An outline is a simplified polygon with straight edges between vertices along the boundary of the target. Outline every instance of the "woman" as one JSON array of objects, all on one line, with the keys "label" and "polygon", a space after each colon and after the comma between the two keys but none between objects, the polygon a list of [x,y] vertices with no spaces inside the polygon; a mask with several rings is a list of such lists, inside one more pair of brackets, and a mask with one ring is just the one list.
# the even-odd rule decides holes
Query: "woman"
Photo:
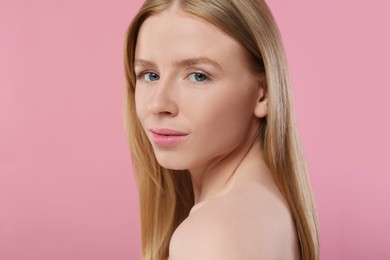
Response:
[{"label": "woman", "polygon": [[142,255],[144,259],[318,259],[318,239],[316,215],[305,164],[296,129],[287,65],[278,29],[266,4],[259,0],[146,0],[130,26],[126,39],[125,61],[127,81],[125,108],[126,129],[140,194],[142,233]]}]

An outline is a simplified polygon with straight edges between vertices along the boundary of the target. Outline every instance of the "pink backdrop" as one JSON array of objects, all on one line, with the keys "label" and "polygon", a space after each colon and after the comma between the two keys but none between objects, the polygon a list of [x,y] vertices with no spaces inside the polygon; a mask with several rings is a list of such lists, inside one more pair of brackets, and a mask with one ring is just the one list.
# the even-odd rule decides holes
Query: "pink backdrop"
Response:
[{"label": "pink backdrop", "polygon": [[[0,0],[0,259],[9,260],[116,259],[140,259],[140,247],[138,201],[122,121],[122,114],[124,78],[122,61],[124,32],[142,0],[100,1],[54,1]],[[321,1],[299,0],[268,0],[282,32],[289,61],[298,121],[307,156],[321,223],[321,259],[390,259],[390,250],[388,246],[390,227],[389,191],[390,183],[388,160],[390,143],[389,106],[387,102],[390,93],[387,79],[390,56],[388,1],[325,0]]]}]

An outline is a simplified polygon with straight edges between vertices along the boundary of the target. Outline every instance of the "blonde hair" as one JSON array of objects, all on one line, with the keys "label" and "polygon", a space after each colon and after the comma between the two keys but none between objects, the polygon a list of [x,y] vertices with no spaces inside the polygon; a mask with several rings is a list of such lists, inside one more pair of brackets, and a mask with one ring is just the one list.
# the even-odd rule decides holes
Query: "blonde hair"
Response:
[{"label": "blonde hair", "polygon": [[166,169],[160,166],[156,159],[151,145],[136,115],[134,98],[135,86],[135,76],[133,64],[138,33],[142,24],[148,17],[166,10],[173,2],[177,3],[180,10],[184,12],[201,18],[213,24],[238,41],[254,60],[258,70],[265,73],[267,86],[268,106],[268,116],[262,120],[261,137],[266,161],[280,189],[288,203],[294,219],[299,239],[302,259],[318,259],[319,245],[317,217],[307,173],[307,169],[295,122],[293,104],[287,63],[282,42],[278,28],[268,7],[263,0],[215,0],[211,1],[197,0],[147,0],[133,20],[128,30],[125,45],[125,63],[127,84],[125,99],[124,116],[126,131],[139,190],[140,200],[142,240],[142,259],[147,260],[167,259],[169,252],[169,244],[172,234],[181,222],[187,217],[194,202],[191,179],[188,171],[179,171]]}]

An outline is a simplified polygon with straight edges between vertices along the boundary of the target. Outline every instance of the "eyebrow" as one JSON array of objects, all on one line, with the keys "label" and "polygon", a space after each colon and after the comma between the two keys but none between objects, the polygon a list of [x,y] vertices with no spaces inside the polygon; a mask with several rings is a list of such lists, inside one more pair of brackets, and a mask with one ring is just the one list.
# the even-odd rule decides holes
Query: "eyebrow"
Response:
[{"label": "eyebrow", "polygon": [[[192,66],[202,64],[208,64],[213,66],[219,69],[222,69],[222,67],[215,61],[206,57],[193,57],[195,58],[190,58],[178,61],[174,61],[173,64],[175,66]],[[151,67],[149,66],[155,67],[155,64],[152,62],[145,60],[139,59],[135,59],[134,64],[136,66],[140,66]]]}]

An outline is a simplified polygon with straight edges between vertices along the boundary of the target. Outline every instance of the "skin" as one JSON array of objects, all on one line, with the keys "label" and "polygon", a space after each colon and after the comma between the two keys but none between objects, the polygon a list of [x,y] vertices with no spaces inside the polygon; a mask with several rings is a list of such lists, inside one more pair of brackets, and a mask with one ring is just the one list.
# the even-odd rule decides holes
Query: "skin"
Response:
[{"label": "skin", "polygon": [[[181,12],[174,6],[160,14],[148,18],[140,29],[135,55],[135,71],[137,78],[135,99],[137,115],[152,144],[158,162],[164,167],[171,169],[188,169],[191,174],[195,198],[195,204],[188,217],[176,230],[171,240],[170,249],[170,259],[299,259],[295,228],[287,205],[277,187],[265,162],[260,141],[256,138],[261,120],[267,113],[267,101],[264,82],[254,70],[244,50],[236,41],[208,22]],[[150,129],[152,127],[171,129],[189,134],[184,141],[172,147],[162,147],[154,143]]]}]

